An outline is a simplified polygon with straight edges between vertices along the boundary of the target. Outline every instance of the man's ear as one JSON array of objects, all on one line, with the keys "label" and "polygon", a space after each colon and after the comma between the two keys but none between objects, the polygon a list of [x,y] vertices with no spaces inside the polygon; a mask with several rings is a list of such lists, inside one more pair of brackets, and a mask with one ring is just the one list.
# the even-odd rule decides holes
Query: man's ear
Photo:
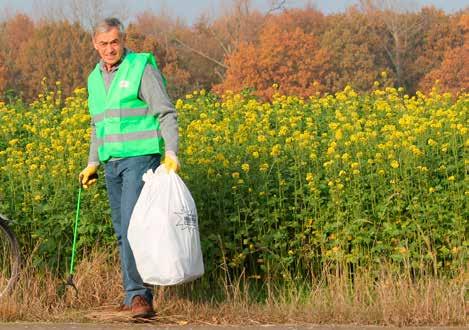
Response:
[{"label": "man's ear", "polygon": [[95,39],[96,38],[92,37],[92,41],[93,47],[96,49],[94,50],[98,50],[96,44]]}]

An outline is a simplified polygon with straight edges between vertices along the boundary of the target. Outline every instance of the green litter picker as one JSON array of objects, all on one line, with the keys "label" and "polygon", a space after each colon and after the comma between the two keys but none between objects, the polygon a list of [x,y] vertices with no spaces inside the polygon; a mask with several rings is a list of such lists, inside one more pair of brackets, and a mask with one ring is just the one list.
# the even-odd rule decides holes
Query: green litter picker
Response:
[{"label": "green litter picker", "polygon": [[[70,286],[74,290],[76,298],[78,296],[78,289],[74,281],[74,271],[76,252],[76,247],[78,232],[78,227],[80,215],[80,209],[81,199],[82,185],[80,181],[78,193],[75,219],[73,235],[72,251],[70,265],[70,269],[69,274],[63,286],[63,293],[65,293],[65,287]],[[95,174],[88,179],[97,179],[99,175]]]},{"label": "green litter picker", "polygon": [[74,267],[76,252],[76,244],[78,233],[78,228],[80,213],[81,196],[82,186],[80,182],[78,193],[75,221],[74,226],[74,230],[72,247],[72,251],[70,265],[70,269],[69,274],[64,285],[64,289],[68,286],[69,286],[74,289],[75,295],[77,298],[78,294],[78,290],[74,282]]}]

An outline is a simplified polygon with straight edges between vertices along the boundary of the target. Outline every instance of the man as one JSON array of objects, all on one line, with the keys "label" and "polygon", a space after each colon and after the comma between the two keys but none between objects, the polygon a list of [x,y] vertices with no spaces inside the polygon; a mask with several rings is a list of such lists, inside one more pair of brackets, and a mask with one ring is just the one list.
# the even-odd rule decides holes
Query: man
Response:
[{"label": "man", "polygon": [[105,178],[114,229],[118,240],[125,298],[121,309],[132,313],[134,317],[149,317],[154,315],[151,291],[145,287],[135,265],[134,257],[127,238],[127,233],[131,214],[143,186],[142,176],[149,169],[156,169],[160,163],[160,157],[165,147],[164,164],[168,171],[180,169],[177,157],[178,145],[178,128],[176,112],[166,92],[164,79],[158,69],[153,55],[145,53],[133,53],[124,47],[124,29],[122,24],[117,18],[107,18],[98,24],[93,31],[93,44],[101,59],[89,76],[88,81],[88,104],[91,117],[91,125],[92,129],[88,165],[79,175],[80,182],[86,188],[95,183],[99,164],[104,164]]}]

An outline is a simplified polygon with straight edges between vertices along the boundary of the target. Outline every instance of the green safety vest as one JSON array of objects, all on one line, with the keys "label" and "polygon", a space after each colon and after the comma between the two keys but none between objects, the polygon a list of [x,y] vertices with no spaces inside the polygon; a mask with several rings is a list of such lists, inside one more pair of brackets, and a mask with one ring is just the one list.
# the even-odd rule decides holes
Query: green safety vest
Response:
[{"label": "green safety vest", "polygon": [[148,104],[138,98],[139,88],[144,71],[147,63],[157,68],[156,61],[152,54],[144,53],[128,53],[121,63],[107,92],[106,91],[101,71],[98,64],[88,77],[88,103],[90,114],[95,125],[99,159],[103,163],[111,158],[121,158],[161,153],[164,148],[164,142],[161,133],[158,118],[150,114]]}]

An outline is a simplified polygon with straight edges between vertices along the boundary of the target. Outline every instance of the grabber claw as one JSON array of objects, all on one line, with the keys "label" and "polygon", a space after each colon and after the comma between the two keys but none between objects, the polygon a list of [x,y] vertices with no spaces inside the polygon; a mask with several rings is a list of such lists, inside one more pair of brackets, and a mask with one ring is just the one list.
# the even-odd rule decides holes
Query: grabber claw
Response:
[{"label": "grabber claw", "polygon": [[65,281],[65,286],[70,286],[74,289],[75,293],[75,296],[78,297],[78,290],[73,280],[73,274],[70,274],[67,278],[66,283]]}]

